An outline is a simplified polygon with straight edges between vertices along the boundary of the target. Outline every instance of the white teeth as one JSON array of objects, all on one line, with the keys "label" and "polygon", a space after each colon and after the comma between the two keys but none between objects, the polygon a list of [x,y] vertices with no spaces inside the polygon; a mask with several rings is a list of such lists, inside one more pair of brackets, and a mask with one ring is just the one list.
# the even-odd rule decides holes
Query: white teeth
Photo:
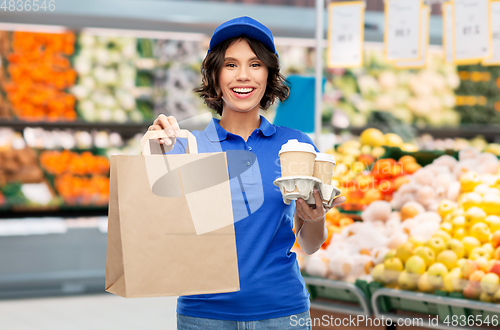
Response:
[{"label": "white teeth", "polygon": [[234,93],[235,92],[242,93],[248,93],[253,91],[253,88],[233,88]]}]

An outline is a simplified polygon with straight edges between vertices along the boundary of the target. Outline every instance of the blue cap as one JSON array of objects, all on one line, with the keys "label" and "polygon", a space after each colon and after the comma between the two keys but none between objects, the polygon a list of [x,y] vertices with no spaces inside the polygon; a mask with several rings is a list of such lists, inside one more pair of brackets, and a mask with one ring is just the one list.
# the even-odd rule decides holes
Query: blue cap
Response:
[{"label": "blue cap", "polygon": [[217,45],[227,39],[244,35],[257,40],[261,42],[269,48],[272,52],[278,56],[274,43],[273,35],[267,27],[250,17],[245,16],[241,17],[235,18],[223,23],[217,27],[212,36],[207,54]]}]

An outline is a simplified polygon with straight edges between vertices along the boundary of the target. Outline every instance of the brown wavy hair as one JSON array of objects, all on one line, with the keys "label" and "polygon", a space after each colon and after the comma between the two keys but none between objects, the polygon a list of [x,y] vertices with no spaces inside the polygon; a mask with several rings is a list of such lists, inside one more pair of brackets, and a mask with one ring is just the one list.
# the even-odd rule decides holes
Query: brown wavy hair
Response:
[{"label": "brown wavy hair", "polygon": [[282,103],[289,95],[290,89],[285,78],[280,72],[280,66],[278,56],[258,40],[244,36],[240,36],[227,39],[216,46],[210,52],[205,58],[201,67],[202,81],[202,85],[192,91],[198,93],[208,107],[214,110],[220,115],[222,115],[223,109],[222,91],[219,85],[219,75],[224,63],[225,54],[228,47],[235,42],[239,40],[245,40],[259,60],[268,67],[268,74],[266,90],[261,100],[260,106],[263,110],[267,110],[278,98]]}]

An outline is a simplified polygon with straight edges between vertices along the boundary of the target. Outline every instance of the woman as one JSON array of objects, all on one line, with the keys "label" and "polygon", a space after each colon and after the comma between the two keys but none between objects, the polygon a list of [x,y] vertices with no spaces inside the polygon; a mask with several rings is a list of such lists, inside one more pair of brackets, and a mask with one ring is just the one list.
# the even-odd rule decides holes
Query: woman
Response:
[{"label": "woman", "polygon": [[[221,116],[220,121],[214,118],[204,131],[192,131],[197,139],[199,152],[213,152],[218,151],[233,152],[234,157],[228,157],[229,172],[241,165],[246,171],[233,170],[231,186],[240,282],[240,291],[236,292],[178,297],[177,318],[178,329],[287,329],[311,329],[310,325],[305,325],[309,317],[309,297],[297,263],[295,253],[290,252],[296,237],[291,229],[294,223],[297,239],[302,249],[309,254],[315,253],[326,239],[325,216],[328,209],[323,206],[318,192],[314,191],[316,207],[309,207],[302,198],[288,205],[284,203],[280,192],[272,182],[281,175],[278,151],[290,138],[314,145],[308,136],[297,130],[272,125],[258,113],[260,109],[266,110],[277,99],[283,102],[288,96],[289,90],[279,70],[279,62],[271,30],[249,17],[240,17],[224,23],[216,29],[211,39],[208,53],[202,64],[203,85],[196,89],[207,105]],[[159,115],[149,130],[165,130],[170,138],[160,142],[175,153],[185,153],[185,143],[175,143],[175,138],[178,134],[179,126],[175,118]],[[344,201],[346,197],[339,197],[334,202],[335,206]]]}]

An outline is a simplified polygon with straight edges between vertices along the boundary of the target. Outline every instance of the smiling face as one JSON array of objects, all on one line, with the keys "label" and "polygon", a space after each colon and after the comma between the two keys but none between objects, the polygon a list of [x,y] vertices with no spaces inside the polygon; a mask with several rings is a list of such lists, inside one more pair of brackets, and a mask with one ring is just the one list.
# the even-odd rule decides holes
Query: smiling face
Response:
[{"label": "smiling face", "polygon": [[235,42],[228,47],[225,53],[224,62],[219,74],[219,83],[222,93],[222,97],[224,102],[223,109],[232,111],[243,112],[258,111],[262,97],[263,97],[267,87],[268,69],[257,57],[250,47],[246,40],[240,39]]}]

